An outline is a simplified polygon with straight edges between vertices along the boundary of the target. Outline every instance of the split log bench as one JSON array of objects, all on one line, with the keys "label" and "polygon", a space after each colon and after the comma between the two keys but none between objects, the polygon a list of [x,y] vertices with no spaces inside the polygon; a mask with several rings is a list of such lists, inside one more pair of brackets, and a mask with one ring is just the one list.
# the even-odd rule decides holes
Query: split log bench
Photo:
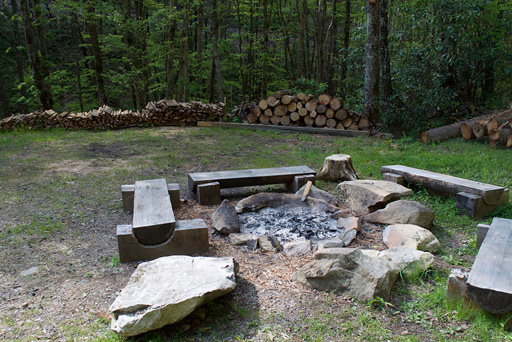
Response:
[{"label": "split log bench", "polygon": [[[177,254],[195,254],[208,252],[208,232],[207,227],[203,220],[196,220],[176,221],[174,215],[170,192],[175,196],[177,191],[178,197],[174,202],[179,204],[179,189],[173,184],[168,185],[165,179],[155,179],[135,182],[131,198],[130,191],[123,192],[123,207],[128,207],[130,203],[133,214],[132,225],[118,225],[117,230],[117,237],[121,262],[150,260],[163,256]],[[127,190],[126,186],[122,189]]]},{"label": "split log bench", "polygon": [[188,173],[188,185],[190,190],[196,197],[199,203],[206,205],[220,203],[220,189],[227,188],[251,186],[275,184],[286,184],[289,190],[295,192],[309,180],[314,181],[316,172],[307,166],[294,166],[290,167],[283,167],[255,169],[223,171]]},{"label": "split log bench", "polygon": [[512,220],[501,218],[494,218],[482,242],[478,253],[467,280],[467,285],[468,293],[472,300],[483,309],[491,313],[500,314],[512,311]]},{"label": "split log bench", "polygon": [[493,185],[428,171],[400,165],[381,166],[382,179],[391,181],[402,184],[403,182],[421,184],[426,188],[434,192],[446,195],[451,195],[456,197],[456,206],[459,213],[468,215],[473,218],[481,218],[493,211],[496,207],[509,201],[509,189]]},{"label": "split log bench", "polygon": [[[123,210],[126,212],[133,212],[134,200],[135,186],[133,183],[128,185],[122,185],[121,187],[123,206]],[[169,183],[167,185],[170,198],[173,209],[179,208],[180,204],[180,194],[179,185],[176,183]]]}]

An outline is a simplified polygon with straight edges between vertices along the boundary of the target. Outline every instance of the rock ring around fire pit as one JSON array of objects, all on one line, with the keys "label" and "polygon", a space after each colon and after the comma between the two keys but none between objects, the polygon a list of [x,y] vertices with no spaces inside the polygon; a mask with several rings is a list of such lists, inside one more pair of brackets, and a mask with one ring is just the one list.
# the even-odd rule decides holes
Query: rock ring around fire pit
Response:
[{"label": "rock ring around fire pit", "polygon": [[300,191],[295,194],[277,193],[259,193],[241,200],[235,207],[240,225],[240,233],[230,233],[230,243],[238,245],[246,244],[248,248],[253,250],[259,247],[263,249],[278,251],[283,243],[286,251],[287,244],[297,250],[297,241],[302,241],[304,246],[311,246],[311,242],[318,243],[328,241],[339,244],[339,248],[344,246],[343,237],[349,229],[339,224],[338,218],[348,216],[349,212],[333,204],[332,198],[329,203],[324,199],[309,197],[302,201]]}]

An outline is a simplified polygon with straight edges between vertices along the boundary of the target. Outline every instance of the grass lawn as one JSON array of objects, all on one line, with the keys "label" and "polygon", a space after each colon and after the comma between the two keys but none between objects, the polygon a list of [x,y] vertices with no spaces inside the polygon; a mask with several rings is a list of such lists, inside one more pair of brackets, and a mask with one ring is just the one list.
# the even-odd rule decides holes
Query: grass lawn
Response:
[{"label": "grass lawn", "polygon": [[[361,138],[346,138],[231,129],[163,127],[112,131],[83,131],[69,132],[61,130],[0,132],[0,254],[3,258],[0,273],[0,339],[12,341],[50,340],[123,341],[109,330],[108,308],[133,271],[134,264],[119,264],[115,233],[117,224],[130,223],[130,216],[122,211],[120,186],[140,179],[163,178],[180,184],[182,198],[191,199],[187,186],[187,173],[201,171],[304,165],[318,170],[326,156],[337,153],[351,154],[358,177],[380,179],[381,165],[401,164],[512,188],[512,151],[492,148],[486,144],[457,139],[427,146],[404,138],[398,141]],[[470,268],[476,254],[475,239],[477,221],[456,214],[455,200],[430,194],[421,188],[416,188],[412,199],[422,202],[437,213],[432,230],[443,246],[432,269],[411,279],[399,279],[389,301],[358,302],[339,295],[320,292],[290,281],[291,274],[309,260],[261,252],[247,253],[244,248],[230,246],[226,239],[210,232],[211,256],[233,255],[240,263],[239,285],[234,293],[211,303],[181,322],[130,340],[135,341],[480,341],[512,341],[512,335],[504,332],[502,326],[508,316],[493,316],[463,306],[449,307],[444,301],[444,289],[450,267]],[[199,206],[189,199],[176,213],[177,219],[202,218],[208,222],[214,206]],[[512,219],[512,205],[507,204],[496,211],[493,215]],[[336,183],[318,182],[317,186],[334,193]],[[36,267],[34,274],[23,276],[20,272]]]}]

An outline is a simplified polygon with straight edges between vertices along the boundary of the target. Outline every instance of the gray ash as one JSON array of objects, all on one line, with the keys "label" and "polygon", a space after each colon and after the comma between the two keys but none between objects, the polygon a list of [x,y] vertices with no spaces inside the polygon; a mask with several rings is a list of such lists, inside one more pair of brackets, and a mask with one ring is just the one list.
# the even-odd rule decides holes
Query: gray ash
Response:
[{"label": "gray ash", "polygon": [[241,231],[254,234],[259,236],[266,235],[274,235],[282,242],[292,241],[302,237],[314,241],[332,238],[336,237],[341,232],[337,227],[337,220],[331,218],[331,214],[313,209],[301,207],[293,208],[264,208],[256,212],[244,213],[239,215],[241,227]]}]

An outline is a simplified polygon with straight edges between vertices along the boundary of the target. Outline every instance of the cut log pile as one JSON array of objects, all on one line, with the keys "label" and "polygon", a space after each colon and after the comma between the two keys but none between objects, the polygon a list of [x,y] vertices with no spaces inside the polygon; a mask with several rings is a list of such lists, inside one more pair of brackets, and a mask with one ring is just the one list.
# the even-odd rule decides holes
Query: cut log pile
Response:
[{"label": "cut log pile", "polygon": [[220,120],[225,114],[225,107],[224,103],[209,104],[193,101],[189,103],[181,103],[174,100],[161,100],[156,102],[149,102],[144,110],[139,111],[123,110],[115,110],[108,106],[104,106],[90,111],[77,113],[67,112],[58,113],[53,110],[40,111],[27,114],[17,114],[6,118],[0,121],[0,129],[6,130],[24,127],[29,129],[58,127],[71,130],[84,129],[113,129],[147,125],[195,125],[198,121],[211,120]]},{"label": "cut log pile", "polygon": [[281,90],[266,98],[261,99],[256,105],[246,107],[247,115],[247,122],[252,124],[255,123],[290,126],[325,127],[330,128],[354,130],[370,130],[370,123],[369,119],[345,108],[342,108],[342,101],[338,98],[325,94],[319,95],[317,99],[310,95],[303,93],[292,95],[290,91]]},{"label": "cut log pile", "polygon": [[501,146],[512,147],[512,110],[508,110],[480,120],[472,122],[462,122],[460,126],[460,133],[465,140],[478,139],[487,139],[490,145],[495,146]]}]

